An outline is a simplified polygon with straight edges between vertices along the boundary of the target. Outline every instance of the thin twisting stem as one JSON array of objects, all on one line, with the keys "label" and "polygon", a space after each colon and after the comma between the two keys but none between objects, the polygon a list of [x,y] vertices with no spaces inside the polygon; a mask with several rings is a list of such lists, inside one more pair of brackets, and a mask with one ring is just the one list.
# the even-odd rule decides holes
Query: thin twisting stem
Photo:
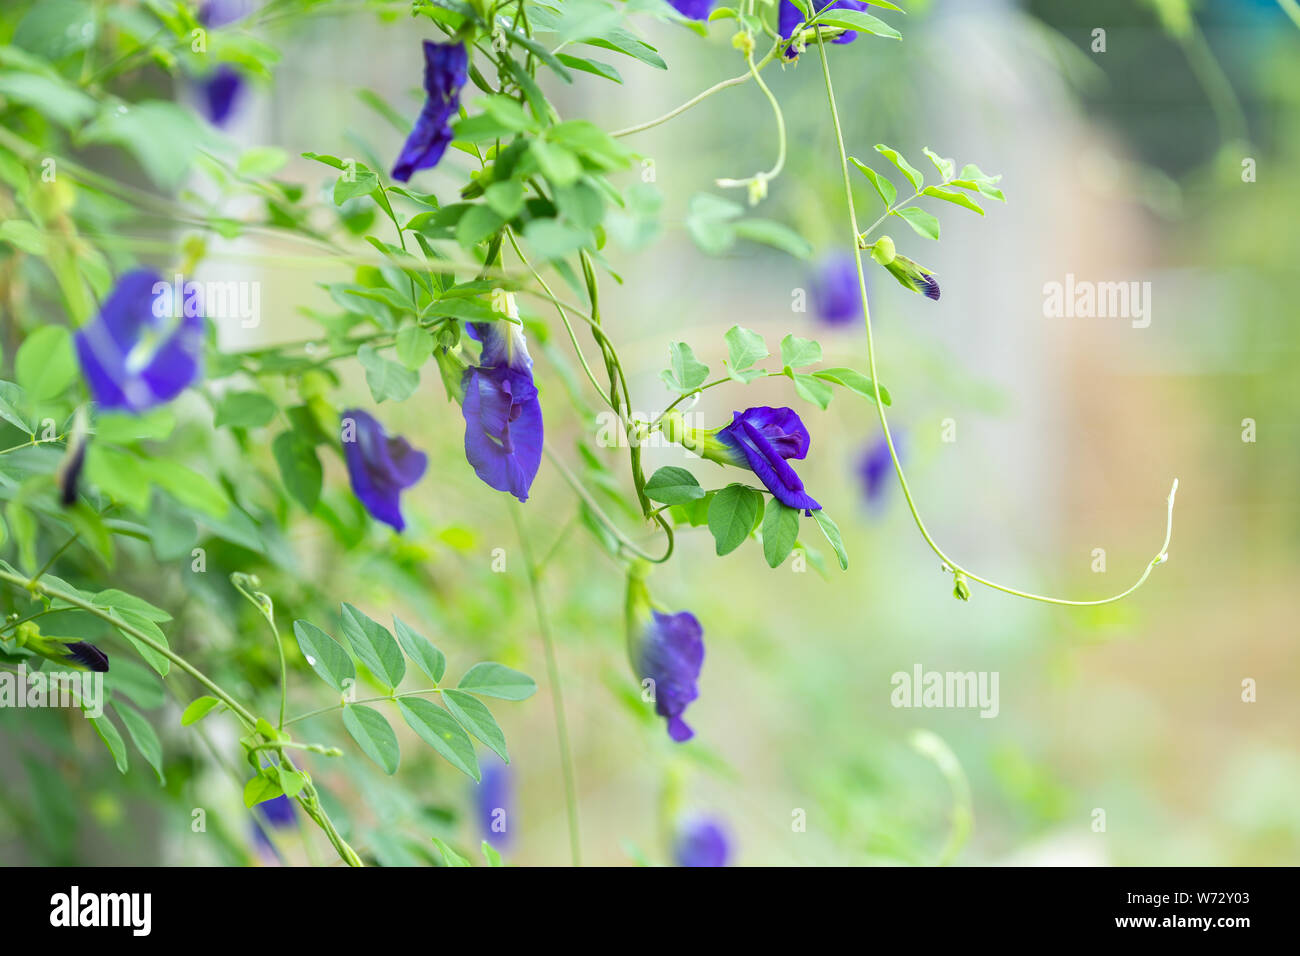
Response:
[{"label": "thin twisting stem", "polygon": [[1009,587],[975,574],[949,558],[930,535],[917,509],[893,440],[880,391],[866,286],[848,161],[821,28],[816,27],[817,43],[838,150],[845,193],[866,332],[870,374],[875,392],[876,406],[887,447],[903,494],[914,521],[924,540],[952,573],[1008,594],[1044,603],[1074,606],[1096,606],[1118,601],[1141,587],[1155,567],[1166,560],[1172,533],[1173,509],[1178,482],[1175,478],[1167,500],[1168,504],[1166,535],[1161,548],[1132,586],[1113,596],[1096,600],[1074,600],[1036,594]]},{"label": "thin twisting stem", "polygon": [[528,538],[519,515],[519,506],[511,501],[510,513],[520,542],[545,656],[552,698],[558,745],[564,782],[572,864],[576,867],[581,867],[581,852],[576,777],[570,746],[563,702],[561,680],[548,617],[546,613],[537,572]]}]

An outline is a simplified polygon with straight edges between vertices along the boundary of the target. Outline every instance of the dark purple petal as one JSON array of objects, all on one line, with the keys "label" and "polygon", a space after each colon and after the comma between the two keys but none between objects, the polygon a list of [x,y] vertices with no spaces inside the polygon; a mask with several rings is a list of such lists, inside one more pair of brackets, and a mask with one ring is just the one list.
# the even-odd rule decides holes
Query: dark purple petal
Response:
[{"label": "dark purple petal", "polygon": [[680,867],[726,867],[730,854],[729,840],[723,828],[714,821],[701,819],[688,822],[679,831],[673,847],[674,863]]},{"label": "dark purple petal", "polygon": [[804,459],[810,444],[808,432],[795,412],[788,408],[755,407],[733,414],[733,423],[718,431],[717,438],[743,455],[749,467],[776,498],[788,507],[806,511],[818,510],[822,507],[804,490],[804,485],[786,459]]},{"label": "dark purple petal", "polygon": [[702,21],[708,18],[714,0],[668,0],[669,4],[683,16],[692,19]]},{"label": "dark purple petal", "polygon": [[84,641],[79,641],[65,645],[66,657],[78,664],[92,671],[101,673],[109,671],[109,658],[104,652],[94,645]]},{"label": "dark purple petal", "polygon": [[236,104],[242,97],[246,85],[242,74],[229,64],[222,63],[210,74],[198,80],[198,92],[203,112],[214,125],[220,126],[224,125],[232,113]]},{"label": "dark purple petal", "polygon": [[513,821],[511,776],[508,768],[497,756],[486,756],[482,762],[481,780],[473,787],[473,799],[483,839],[498,849],[504,849],[511,841]]},{"label": "dark purple petal", "polygon": [[464,444],[466,457],[480,479],[494,489],[511,493],[521,502],[526,501],[540,465],[544,440],[544,427],[538,394],[530,373],[503,366],[479,366],[467,370],[463,379],[464,397],[462,412],[466,425]]},{"label": "dark purple petal", "polygon": [[822,260],[815,273],[812,290],[817,317],[829,325],[844,325],[862,322],[863,316],[856,262],[852,255],[836,254]]},{"label": "dark purple petal", "polygon": [[[863,453],[858,464],[858,474],[861,480],[864,494],[869,505],[879,506],[893,470],[892,461],[887,443],[882,435],[870,444]],[[901,450],[901,433],[896,433],[894,437],[896,445]]]},{"label": "dark purple petal", "polygon": [[92,397],[103,408],[140,412],[173,399],[200,376],[203,341],[203,318],[197,315],[179,318],[155,314],[156,288],[164,285],[158,275],[148,270],[136,270],[123,275],[106,300],[97,318],[79,329],[74,340],[81,368]]},{"label": "dark purple petal", "polygon": [[427,94],[426,101],[392,171],[393,179],[406,182],[416,170],[433,167],[439,162],[452,138],[450,123],[458,112],[460,91],[467,79],[468,55],[465,47],[459,43],[439,44],[425,39],[423,46],[425,61],[424,87]]},{"label": "dark purple petal", "polygon": [[656,712],[667,719],[668,733],[675,742],[690,740],[694,731],[680,718],[687,706],[698,697],[697,681],[701,670],[704,654],[702,628],[697,618],[689,612],[670,614],[652,611],[652,618],[646,625],[633,652],[633,663],[639,678],[653,681]]},{"label": "dark purple petal", "polygon": [[354,426],[350,434],[345,428],[342,446],[353,492],[373,517],[400,532],[406,527],[400,506],[400,493],[418,483],[427,468],[427,456],[414,448],[402,437],[387,435],[381,424],[364,410],[350,409],[343,412],[341,417],[345,425],[350,420]]}]

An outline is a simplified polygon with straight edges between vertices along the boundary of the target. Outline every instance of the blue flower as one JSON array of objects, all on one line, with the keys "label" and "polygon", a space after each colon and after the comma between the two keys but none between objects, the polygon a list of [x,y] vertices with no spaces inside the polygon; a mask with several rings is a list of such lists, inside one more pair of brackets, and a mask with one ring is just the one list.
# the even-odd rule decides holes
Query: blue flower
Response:
[{"label": "blue flower", "polygon": [[731,854],[729,841],[725,831],[718,823],[707,819],[697,819],[686,822],[679,830],[673,846],[674,863],[680,867],[725,867]]},{"label": "blue flower", "polygon": [[170,316],[164,304],[172,299],[158,293],[167,287],[156,273],[148,270],[135,270],[122,275],[101,308],[99,316],[76,332],[75,343],[82,372],[94,400],[104,409],[124,410],[137,413],[171,400],[200,377],[203,340],[203,320],[201,314]]},{"label": "blue flower", "polygon": [[427,457],[399,436],[389,437],[380,423],[360,408],[342,411],[342,448],[353,491],[370,515],[400,531],[404,530],[405,522],[400,509],[400,494],[420,481],[427,467]]},{"label": "blue flower", "polygon": [[629,659],[638,680],[652,682],[648,688],[653,694],[656,713],[666,718],[669,736],[675,741],[683,742],[692,738],[695,732],[681,719],[686,707],[699,696],[697,684],[703,661],[704,649],[701,624],[693,614],[685,611],[673,614],[663,613],[652,608],[642,569],[635,568],[629,573],[626,605]]},{"label": "blue flower", "polygon": [[667,0],[678,13],[687,18],[700,21],[707,20],[714,0]]},{"label": "blue flower", "polygon": [[437,166],[452,138],[450,123],[458,112],[460,91],[467,79],[468,55],[465,46],[459,43],[440,44],[425,39],[423,46],[425,64],[424,85],[427,95],[426,101],[392,171],[393,179],[405,182],[417,170]]},{"label": "blue flower", "polygon": [[[779,11],[778,32],[782,38],[790,39],[805,19],[803,13],[789,0],[781,0]],[[815,11],[819,13],[827,7],[864,12],[870,4],[860,0],[812,0]],[[831,42],[843,44],[851,42],[857,35],[857,31],[845,31]],[[785,56],[793,60],[799,52],[792,48],[786,51]]]},{"label": "blue flower", "polygon": [[477,817],[484,839],[499,850],[503,850],[511,841],[512,833],[511,825],[513,821],[511,776],[507,765],[495,756],[483,759],[481,779],[474,787],[473,798]]},{"label": "blue flower", "polygon": [[204,112],[212,123],[218,126],[224,125],[233,111],[237,101],[242,98],[246,83],[241,73],[228,64],[222,63],[210,74],[200,79],[198,83],[200,102]]},{"label": "blue flower", "polygon": [[256,804],[256,808],[260,813],[259,820],[263,825],[253,825],[254,840],[259,847],[272,852],[274,848],[263,826],[268,825],[274,829],[286,829],[296,824],[296,817],[292,800],[282,793],[281,795]]},{"label": "blue flower", "polygon": [[812,281],[812,294],[817,317],[829,325],[845,325],[862,322],[863,314],[855,256],[843,253],[836,253],[822,259],[817,268]]},{"label": "blue flower", "polygon": [[526,501],[533,481],[540,466],[544,438],[543,419],[532,372],[532,364],[520,326],[508,322],[474,323],[470,333],[482,342],[480,364],[465,371],[462,381],[463,395],[462,411],[466,424],[464,445],[466,457],[480,479],[494,489],[511,493],[521,502]]},{"label": "blue flower", "polygon": [[805,459],[810,443],[809,433],[793,409],[762,406],[733,413],[733,423],[716,432],[716,438],[730,453],[727,463],[751,469],[778,501],[789,507],[806,511],[818,510],[822,507],[805,490],[802,482],[787,459]]},{"label": "blue flower", "polygon": [[[246,85],[242,72],[226,63],[221,63],[211,72],[197,81],[201,107],[211,122],[219,126],[224,124],[232,112],[236,103],[242,96]],[[250,12],[248,0],[207,0],[199,10],[198,19],[205,27],[217,28],[239,20]]]},{"label": "blue flower", "polygon": [[[857,472],[862,484],[863,492],[869,505],[879,507],[893,470],[892,460],[887,443],[882,434],[863,451],[858,463]],[[894,436],[895,442],[901,453],[901,433]]]}]

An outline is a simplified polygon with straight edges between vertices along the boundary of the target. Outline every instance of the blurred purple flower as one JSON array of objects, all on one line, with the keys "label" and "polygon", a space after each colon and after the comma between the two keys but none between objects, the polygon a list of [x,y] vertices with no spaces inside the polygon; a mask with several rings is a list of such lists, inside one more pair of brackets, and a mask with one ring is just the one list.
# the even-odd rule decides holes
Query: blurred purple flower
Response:
[{"label": "blurred purple flower", "polygon": [[495,756],[483,759],[481,781],[474,785],[473,800],[479,825],[484,839],[498,850],[504,850],[511,842],[513,835],[511,828],[513,820],[511,773],[507,765]]},{"label": "blurred purple flower", "polygon": [[393,179],[406,182],[416,170],[437,166],[452,138],[450,123],[458,112],[460,91],[467,79],[468,55],[465,46],[459,43],[440,44],[425,39],[423,46],[425,64],[424,83],[427,99],[406,142],[392,170]]},{"label": "blurred purple flower", "polygon": [[[228,63],[219,63],[216,68],[196,81],[202,110],[211,122],[219,126],[224,125],[229,118],[238,100],[242,99],[246,84],[242,73]],[[249,0],[208,0],[200,8],[198,15],[199,22],[208,28],[218,28],[239,20],[250,12]]]},{"label": "blurred purple flower", "polygon": [[777,500],[789,507],[807,511],[818,510],[822,507],[805,491],[803,483],[787,461],[792,458],[802,460],[806,456],[810,442],[809,434],[796,412],[791,409],[762,406],[733,413],[733,423],[717,431],[717,439],[732,452],[731,463],[752,470]]},{"label": "blurred purple flower", "polygon": [[[781,37],[789,40],[805,19],[801,11],[789,0],[780,0],[778,31]],[[861,0],[812,0],[814,11],[819,13],[827,7],[864,12],[871,5]],[[857,37],[857,32],[849,30],[843,33],[831,42],[840,44],[848,43]],[[793,60],[798,54],[794,49],[787,49],[785,56]]]},{"label": "blurred purple flower", "polygon": [[65,648],[66,658],[90,671],[103,673],[109,671],[109,657],[95,645],[84,641],[78,641],[67,644]]},{"label": "blurred purple flower", "polygon": [[254,824],[253,833],[255,841],[259,848],[272,852],[274,848],[263,827],[269,826],[274,829],[286,829],[296,824],[296,816],[291,799],[283,794],[256,804],[260,825]]},{"label": "blurred purple flower", "polygon": [[697,681],[702,667],[704,648],[701,625],[693,614],[685,611],[669,615],[652,609],[649,620],[634,620],[629,638],[629,650],[635,672],[640,679],[652,681],[656,713],[666,718],[669,736],[677,743],[692,739],[694,732],[682,719],[682,715],[689,704],[698,697]]},{"label": "blurred purple flower", "polygon": [[82,372],[93,398],[102,409],[122,410],[137,413],[171,400],[200,377],[203,340],[203,316],[197,315],[168,316],[165,303],[172,300],[159,294],[166,285],[153,271],[140,269],[122,275],[101,308],[99,315],[76,332],[75,345]]},{"label": "blurred purple flower", "polygon": [[[858,462],[857,471],[867,503],[876,508],[883,502],[883,498],[893,471],[892,461],[887,443],[882,434],[865,448]],[[896,447],[901,457],[902,441],[902,432],[895,432],[894,437]]]},{"label": "blurred purple flower", "polygon": [[725,831],[718,822],[706,819],[694,819],[680,827],[673,848],[674,863],[680,867],[725,867],[731,855],[730,844]]},{"label": "blurred purple flower", "polygon": [[543,419],[532,372],[532,364],[520,326],[508,322],[474,323],[470,333],[482,342],[480,364],[465,371],[462,383],[464,394],[462,411],[466,424],[464,445],[466,457],[480,479],[494,489],[511,493],[521,502],[526,501],[541,460],[544,437]]},{"label": "blurred purple flower", "polygon": [[844,253],[834,253],[823,258],[816,268],[812,283],[812,295],[817,317],[826,324],[836,326],[862,323],[863,315],[855,256]]},{"label": "blurred purple flower", "polygon": [[380,423],[371,415],[359,408],[342,411],[342,448],[353,491],[369,513],[378,520],[390,525],[398,532],[404,530],[405,522],[400,509],[400,494],[420,481],[427,467],[427,457],[399,436],[389,437]]},{"label": "blurred purple flower", "polygon": [[707,20],[714,0],[668,0],[669,4],[683,16],[690,19],[703,21]]}]

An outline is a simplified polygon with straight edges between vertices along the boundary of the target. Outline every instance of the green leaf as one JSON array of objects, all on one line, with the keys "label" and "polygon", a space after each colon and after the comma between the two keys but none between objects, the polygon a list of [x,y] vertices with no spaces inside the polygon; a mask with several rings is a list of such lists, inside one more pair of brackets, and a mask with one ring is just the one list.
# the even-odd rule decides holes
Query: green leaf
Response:
[{"label": "green leaf", "polygon": [[712,255],[717,255],[725,251],[734,243],[736,235],[735,226],[731,221],[741,216],[745,210],[739,204],[708,194],[697,194],[690,199],[685,224],[689,234],[701,250]]},{"label": "green leaf", "polygon": [[731,484],[714,494],[708,510],[708,527],[715,540],[717,555],[722,556],[734,550],[748,537],[754,526],[763,505],[763,498],[757,491],[739,484]]},{"label": "green leaf", "polygon": [[928,147],[924,147],[923,152],[932,162],[940,174],[942,180],[946,182],[954,178],[955,170],[955,165],[952,159],[945,158],[940,156]]},{"label": "green leaf", "polygon": [[918,207],[907,207],[894,210],[890,214],[905,219],[915,232],[924,237],[935,240],[939,240],[940,230],[939,220],[932,214]]},{"label": "green leaf", "polygon": [[468,860],[454,851],[445,841],[437,837],[431,837],[432,841],[440,853],[444,861],[445,867],[469,867],[470,864]]},{"label": "green leaf", "polygon": [[978,192],[990,198],[1000,201],[1005,201],[1005,197],[1001,190],[994,185],[1001,180],[1002,175],[992,176],[986,175],[976,164],[968,164],[963,167],[959,180],[955,180],[950,184]]},{"label": "green leaf", "polygon": [[288,154],[282,149],[270,146],[254,146],[242,151],[236,165],[236,171],[239,175],[256,179],[266,177],[280,170],[288,162]]},{"label": "green leaf", "polygon": [[709,367],[697,359],[690,345],[682,342],[673,342],[670,346],[670,357],[671,367],[661,372],[662,379],[669,388],[682,393],[690,392],[704,384],[708,377]]},{"label": "green leaf", "polygon": [[740,371],[748,368],[756,362],[769,356],[770,352],[762,335],[749,329],[736,325],[730,328],[724,336],[727,343],[729,364],[732,371]]},{"label": "green leaf", "polygon": [[870,167],[853,157],[849,157],[850,162],[854,164],[870,181],[887,208],[892,205],[897,197],[897,190],[893,183]]},{"label": "green leaf", "polygon": [[880,19],[863,12],[848,10],[833,9],[828,13],[819,14],[817,23],[828,26],[837,26],[888,38],[901,40],[901,33]]},{"label": "green leaf", "polygon": [[367,383],[376,403],[381,403],[389,399],[400,402],[405,400],[413,394],[419,383],[419,374],[403,365],[381,356],[372,346],[364,345],[357,350],[357,357],[364,369]]},{"label": "green leaf", "polygon": [[230,393],[223,398],[217,408],[214,423],[215,427],[227,426],[245,428],[263,427],[275,417],[277,405],[263,393],[250,391]]},{"label": "green leaf", "polygon": [[360,704],[349,704],[344,707],[342,715],[344,726],[366,755],[390,775],[395,773],[400,763],[400,751],[396,735],[386,719],[377,710]]},{"label": "green leaf", "polygon": [[[875,383],[869,378],[853,369],[845,367],[835,367],[819,370],[813,373],[815,377],[844,387],[874,402],[875,398]],[[883,404],[889,406],[893,403],[889,392],[884,386],[880,386],[880,397]]]},{"label": "green leaf", "polygon": [[177,187],[191,171],[202,146],[216,143],[216,135],[203,125],[191,110],[169,101],[151,100],[126,103],[114,97],[105,100],[98,115],[80,133],[80,145],[95,143],[111,143],[131,154],[155,183],[168,191]]},{"label": "green leaf", "polygon": [[205,695],[194,700],[186,707],[181,717],[181,725],[189,726],[200,721],[215,708],[221,706],[221,702],[217,698]]},{"label": "green leaf", "polygon": [[814,518],[834,550],[842,570],[848,570],[848,559],[838,527],[832,519],[826,514],[823,508],[812,512]]},{"label": "green leaf", "polygon": [[349,170],[344,165],[344,173],[336,180],[333,192],[333,200],[336,206],[341,206],[349,200],[375,193],[380,187],[380,182],[377,175],[363,164],[357,162],[354,170]]},{"label": "green leaf", "polygon": [[391,688],[397,688],[405,674],[406,664],[399,646],[387,629],[351,605],[344,602],[341,607],[342,629],[355,653],[376,678]]},{"label": "green leaf", "polygon": [[504,865],[500,854],[491,844],[484,840],[481,845],[481,850],[490,867],[501,867]]},{"label": "green leaf", "polygon": [[0,223],[0,241],[7,242],[22,251],[34,255],[44,255],[46,246],[44,234],[32,223],[25,220],[11,219]]},{"label": "green leaf", "polygon": [[181,464],[161,458],[149,460],[148,469],[154,484],[166,491],[182,504],[215,518],[223,517],[229,510],[229,502],[221,487],[205,476]]},{"label": "green leaf", "polygon": [[167,784],[163,769],[163,754],[162,747],[156,732],[147,719],[136,710],[121,702],[115,702],[112,707],[122,721],[135,747],[154,770],[161,786]]},{"label": "green leaf", "polygon": [[416,697],[406,697],[397,699],[398,707],[407,725],[457,769],[478,781],[481,777],[473,743],[466,732],[447,711],[427,700]]},{"label": "green leaf", "polygon": [[479,695],[514,701],[524,700],[532,696],[536,691],[536,683],[530,676],[495,662],[481,662],[474,665],[463,676],[458,685],[459,689]]},{"label": "green leaf", "polygon": [[395,342],[395,352],[402,365],[413,371],[417,371],[433,355],[434,339],[430,332],[417,326],[406,326],[398,332]]},{"label": "green leaf", "polygon": [[356,676],[355,666],[344,648],[322,629],[305,620],[296,620],[293,627],[300,650],[309,665],[320,678],[340,693],[344,693],[355,684]]},{"label": "green leaf", "polygon": [[668,505],[681,504],[704,497],[705,492],[696,479],[688,470],[675,466],[665,466],[657,470],[645,485],[645,493],[651,499]]},{"label": "green leaf", "polygon": [[798,536],[800,512],[774,499],[767,503],[762,523],[762,532],[764,556],[770,568],[777,568],[792,551]]},{"label": "green leaf", "polygon": [[817,405],[824,410],[827,408],[833,396],[833,390],[830,385],[813,375],[799,373],[791,374],[796,393],[805,400]]},{"label": "green leaf", "polygon": [[397,639],[408,656],[437,684],[444,676],[446,663],[445,655],[429,641],[394,615],[394,627]]},{"label": "green leaf", "polygon": [[264,773],[259,774],[247,781],[243,793],[244,805],[250,809],[263,802],[283,795],[283,789],[278,781],[272,779]]},{"label": "green leaf", "polygon": [[504,734],[486,705],[476,698],[459,690],[448,689],[443,692],[442,697],[447,711],[467,730],[508,763],[509,759]]},{"label": "green leaf", "polygon": [[72,338],[67,328],[56,325],[45,325],[35,330],[20,346],[15,357],[16,382],[23,388],[28,399],[33,402],[42,402],[56,397],[66,390],[78,376],[77,364],[72,347]]},{"label": "green leaf", "polygon": [[105,744],[113,758],[120,773],[125,774],[128,769],[128,762],[125,744],[115,725],[105,716],[88,718],[93,727]]},{"label": "green leaf", "polygon": [[489,208],[493,210],[503,220],[513,219],[524,208],[525,192],[523,184],[515,179],[492,183],[485,189],[484,198]]},{"label": "green leaf", "polygon": [[813,250],[812,244],[788,227],[780,223],[764,219],[752,218],[736,222],[732,228],[737,236],[774,247],[800,259],[807,259],[811,257]]},{"label": "green leaf", "polygon": [[884,144],[878,144],[874,148],[891,162],[905,175],[916,191],[920,191],[924,184],[924,175],[914,167],[896,150]]},{"label": "green leaf", "polygon": [[129,611],[151,621],[158,622],[166,622],[172,620],[172,615],[166,611],[155,606],[143,599],[117,589],[107,589],[94,594],[92,601],[96,606],[107,609],[117,609]]},{"label": "green leaf", "polygon": [[815,341],[797,337],[792,334],[788,334],[782,339],[780,347],[783,366],[790,368],[799,368],[814,364],[822,360],[822,347]]},{"label": "green leaf", "polygon": [[121,634],[141,655],[150,666],[162,676],[166,676],[170,668],[170,660],[160,652],[155,650],[125,629],[122,625],[127,625],[147,635],[156,643],[169,648],[169,643],[164,633],[153,621],[130,610],[122,608],[113,608],[110,613]]},{"label": "green leaf", "polygon": [[323,471],[314,445],[295,429],[278,434],[272,443],[272,451],[287,491],[307,512],[314,511],[319,500],[323,483]]},{"label": "green leaf", "polygon": [[943,200],[969,209],[981,215],[985,214],[983,208],[966,194],[956,190],[930,185],[923,190],[923,195]]},{"label": "green leaf", "polygon": [[570,68],[602,77],[622,85],[623,81],[620,73],[613,66],[597,60],[577,56],[565,53],[556,54],[558,60]]},{"label": "green leaf", "polygon": [[564,147],[541,138],[530,141],[529,149],[543,175],[553,186],[560,187],[569,185],[577,181],[582,173],[581,163],[575,155]]}]

